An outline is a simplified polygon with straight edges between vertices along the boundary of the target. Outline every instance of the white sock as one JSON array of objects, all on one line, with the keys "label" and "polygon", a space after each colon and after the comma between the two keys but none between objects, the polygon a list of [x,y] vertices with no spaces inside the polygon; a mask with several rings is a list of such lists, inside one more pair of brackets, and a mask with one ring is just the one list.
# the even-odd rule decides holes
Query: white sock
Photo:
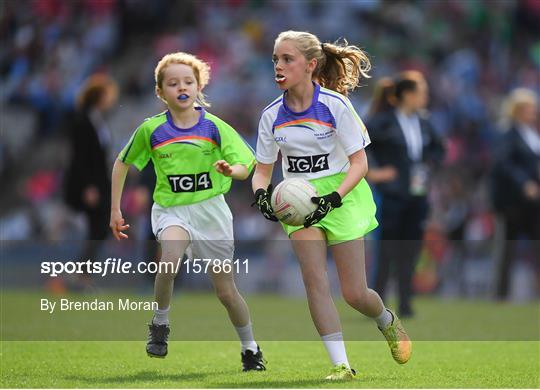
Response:
[{"label": "white sock", "polygon": [[336,332],[338,333],[327,334],[329,335],[320,336],[326,348],[331,361],[334,366],[344,364],[350,368],[346,353],[342,332]]},{"label": "white sock", "polygon": [[383,310],[380,315],[374,318],[379,328],[383,329],[385,328],[393,322],[393,318],[394,318],[392,314],[388,309],[384,307]]},{"label": "white sock", "polygon": [[154,316],[152,322],[153,324],[160,325],[167,325],[169,324],[169,320],[168,316],[170,307],[165,308],[167,309],[156,309],[154,312]]},{"label": "white sock", "polygon": [[253,336],[252,325],[250,321],[248,324],[242,327],[235,327],[236,330],[241,342],[242,354],[248,349],[257,354],[257,344],[254,340],[254,334]]}]

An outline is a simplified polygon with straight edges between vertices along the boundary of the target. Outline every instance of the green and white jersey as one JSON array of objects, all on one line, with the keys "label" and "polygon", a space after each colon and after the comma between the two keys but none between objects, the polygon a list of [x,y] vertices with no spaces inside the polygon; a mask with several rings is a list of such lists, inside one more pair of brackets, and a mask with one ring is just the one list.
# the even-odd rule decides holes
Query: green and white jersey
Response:
[{"label": "green and white jersey", "polygon": [[296,177],[311,180],[346,172],[350,166],[348,156],[366,147],[370,142],[369,135],[362,121],[354,109],[348,98],[334,91],[321,87],[314,82],[315,89],[311,106],[303,112],[293,112],[287,107],[284,94],[264,109],[259,123],[257,147],[257,161],[267,164],[274,163],[281,150],[283,173],[284,178]]},{"label": "green and white jersey", "polygon": [[219,174],[212,165],[217,161],[223,159],[232,165],[237,164],[245,165],[250,172],[255,164],[254,153],[250,147],[230,125],[201,108],[197,107],[200,112],[200,118],[197,124],[191,128],[183,129],[175,126],[170,113],[167,111],[145,120],[135,131],[128,143],[119,154],[118,159],[127,164],[134,165],[138,170],[142,170],[151,158],[157,177],[153,198],[156,203],[164,207],[193,204],[228,192],[231,186],[232,179]]}]

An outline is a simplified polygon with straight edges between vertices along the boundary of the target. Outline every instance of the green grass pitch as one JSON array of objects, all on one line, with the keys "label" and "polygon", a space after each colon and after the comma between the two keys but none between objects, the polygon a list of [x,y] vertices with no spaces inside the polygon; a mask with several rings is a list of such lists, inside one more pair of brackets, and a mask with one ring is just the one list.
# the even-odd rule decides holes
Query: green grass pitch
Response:
[{"label": "green grass pitch", "polygon": [[[42,323],[49,333],[52,329],[39,310],[19,310],[35,303],[39,293],[2,293],[2,339],[0,355],[1,387],[18,388],[241,388],[300,388],[305,387],[388,388],[540,388],[540,342],[538,338],[538,304],[513,306],[484,302],[449,301],[424,299],[417,300],[418,318],[404,322],[414,339],[412,360],[403,367],[393,362],[387,346],[377,332],[372,322],[362,318],[338,300],[345,335],[357,341],[346,341],[349,360],[359,374],[354,382],[328,383],[322,379],[331,368],[322,343],[317,340],[307,309],[305,300],[274,297],[247,297],[255,324],[255,330],[264,338],[260,343],[268,362],[268,371],[241,373],[239,347],[222,308],[212,295],[181,295],[176,297],[169,354],[166,359],[150,359],[145,354],[145,323],[151,315],[145,312],[125,314],[133,327],[126,327],[125,341],[22,341],[30,329],[39,329]],[[181,337],[182,329],[189,328],[193,333],[197,326],[208,325],[207,332],[223,328],[228,330],[213,341],[197,341]],[[92,315],[81,313],[88,321],[77,320],[75,314],[55,318],[64,326],[83,327],[89,322],[94,328],[106,329],[106,324],[91,321]],[[290,337],[285,339],[286,331],[274,333],[272,327],[283,327],[290,323]],[[108,319],[116,322],[125,321],[117,312]],[[297,341],[301,331],[309,335]],[[459,321],[447,322],[452,316],[459,317]],[[363,340],[355,331],[368,335]],[[461,339],[456,327],[462,329]],[[494,337],[479,337],[483,333]]]},{"label": "green grass pitch", "polygon": [[239,353],[237,342],[172,342],[167,359],[151,359],[144,354],[144,342],[2,342],[2,387],[17,388],[25,387],[82,388],[292,388],[300,387],[390,388],[499,388],[539,388],[539,342],[415,342],[413,359],[402,367],[393,362],[385,344],[380,342],[347,342],[349,359],[359,373],[354,382],[327,383],[321,379],[330,368],[322,344],[318,342],[266,342],[262,345],[268,361],[268,371],[244,373],[240,371]]}]

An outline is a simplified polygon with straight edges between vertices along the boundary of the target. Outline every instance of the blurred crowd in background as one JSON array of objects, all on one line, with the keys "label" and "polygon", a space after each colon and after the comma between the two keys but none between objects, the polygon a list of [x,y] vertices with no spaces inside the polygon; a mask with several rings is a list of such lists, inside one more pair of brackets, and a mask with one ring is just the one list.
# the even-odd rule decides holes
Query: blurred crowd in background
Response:
[{"label": "blurred crowd in background", "polygon": [[[276,34],[289,29],[310,31],[327,43],[342,37],[367,51],[373,64],[372,78],[363,81],[363,86],[350,96],[361,117],[367,116],[376,80],[408,68],[422,71],[430,87],[430,118],[438,134],[445,140],[446,154],[442,168],[436,173],[429,198],[432,209],[426,234],[426,245],[417,268],[415,287],[420,292],[436,291],[449,295],[466,294],[487,296],[492,284],[496,238],[496,220],[489,194],[489,180],[494,154],[494,144],[506,126],[501,106],[506,95],[518,86],[540,93],[540,2],[536,0],[386,1],[381,0],[289,1],[244,0],[205,1],[146,0],[30,0],[0,2],[0,78],[1,104],[0,175],[2,184],[0,216],[3,240],[40,239],[64,240],[85,237],[84,222],[63,203],[62,185],[70,155],[68,134],[77,130],[67,128],[65,119],[75,108],[76,96],[84,80],[94,73],[106,73],[119,84],[119,100],[105,119],[110,132],[110,164],[140,122],[164,109],[162,102],[155,97],[153,72],[158,60],[166,53],[178,51],[192,52],[212,65],[211,81],[205,92],[212,105],[210,111],[229,122],[254,148],[260,111],[280,92],[275,86],[271,55]],[[253,200],[249,182],[235,184],[227,198],[235,218],[235,237],[247,240],[284,239],[280,227],[266,222],[250,204]],[[124,215],[132,226],[132,239],[147,240],[151,195],[147,178],[133,170],[128,178],[123,207]],[[514,298],[538,297],[538,266],[525,247],[515,268]],[[280,248],[270,246],[265,260],[276,264],[266,276],[279,280]]]}]

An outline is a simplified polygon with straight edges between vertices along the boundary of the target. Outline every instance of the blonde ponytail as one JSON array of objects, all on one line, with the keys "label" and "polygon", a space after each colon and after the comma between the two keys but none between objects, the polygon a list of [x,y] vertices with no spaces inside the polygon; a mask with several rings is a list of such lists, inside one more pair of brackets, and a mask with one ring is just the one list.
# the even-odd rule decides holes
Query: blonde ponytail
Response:
[{"label": "blonde ponytail", "polygon": [[368,73],[371,69],[371,63],[366,53],[356,46],[348,45],[347,41],[343,39],[343,43],[336,42],[334,43],[325,43],[321,44],[321,48],[326,58],[322,64],[316,68],[314,75],[319,81],[321,85],[345,95],[359,86],[361,78],[370,78]]}]

